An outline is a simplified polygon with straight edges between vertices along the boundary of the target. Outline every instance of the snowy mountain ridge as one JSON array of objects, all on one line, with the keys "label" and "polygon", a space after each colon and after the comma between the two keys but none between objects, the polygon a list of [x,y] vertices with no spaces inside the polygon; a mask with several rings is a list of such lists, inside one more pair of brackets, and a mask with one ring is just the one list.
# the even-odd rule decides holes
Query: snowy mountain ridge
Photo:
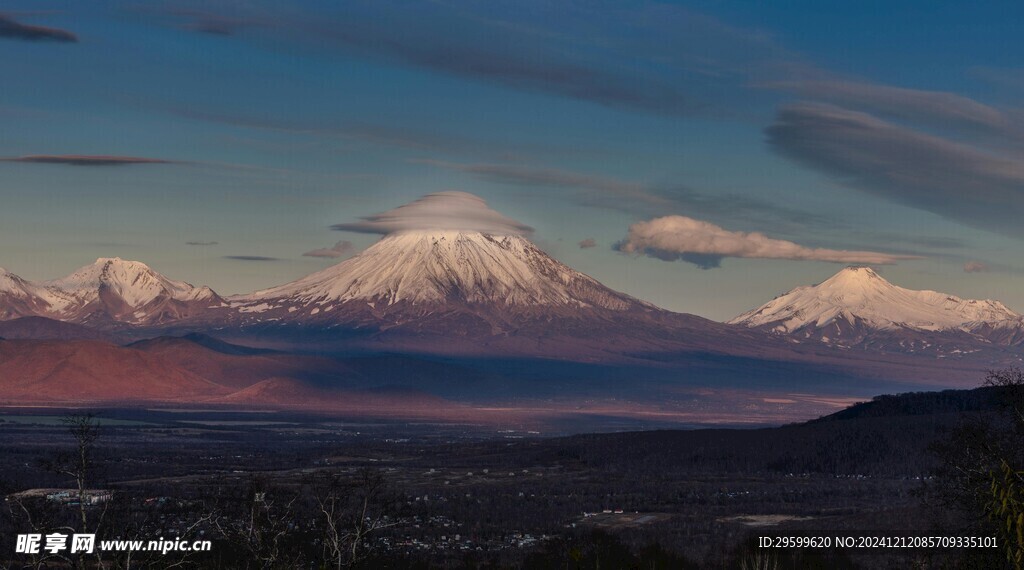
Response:
[{"label": "snowy mountain ridge", "polygon": [[887,351],[940,353],[949,356],[975,353],[988,347],[1024,346],[1024,318],[997,301],[965,299],[933,291],[917,291],[894,286],[868,267],[848,267],[818,285],[799,287],[724,324],[666,311],[617,291],[555,260],[521,235],[496,235],[470,230],[411,230],[387,234],[357,256],[287,284],[224,299],[210,289],[167,278],[141,262],[103,257],[61,279],[32,282],[0,269],[0,321],[33,316],[101,328],[185,326],[189,330],[244,330],[293,325],[321,330],[390,331],[406,335],[472,338],[519,335],[523,338],[586,337],[596,344],[602,338],[630,338],[643,350],[642,338],[653,340],[703,334],[703,344],[739,342],[746,335],[764,332],[793,341],[816,340],[840,348],[861,347]]},{"label": "snowy mountain ridge", "polygon": [[214,298],[215,294],[209,287],[197,287],[185,282],[170,279],[156,272],[142,262],[123,260],[119,258],[99,258],[92,264],[81,268],[66,277],[45,282],[42,285],[60,296],[56,300],[58,310],[69,305],[89,303],[97,299],[101,290],[106,289],[118,295],[125,303],[134,308],[140,308],[162,296],[168,296],[172,299],[184,302]]},{"label": "snowy mountain ridge", "polygon": [[765,330],[778,334],[809,338],[816,337],[827,342],[861,342],[873,332],[956,332],[991,335],[994,330],[1017,331],[1024,329],[1024,317],[995,300],[972,300],[934,291],[905,289],[892,284],[869,267],[848,267],[818,285],[798,287],[757,308],[735,317],[728,323]]},{"label": "snowy mountain ridge", "polygon": [[170,279],[153,270],[144,263],[113,258],[99,258],[92,264],[82,267],[64,278],[33,283],[5,270],[0,271],[0,316],[6,319],[27,316],[40,316],[74,323],[113,322],[137,325],[164,323],[197,313],[203,309],[224,304],[223,300],[208,287],[195,287],[188,283]]}]

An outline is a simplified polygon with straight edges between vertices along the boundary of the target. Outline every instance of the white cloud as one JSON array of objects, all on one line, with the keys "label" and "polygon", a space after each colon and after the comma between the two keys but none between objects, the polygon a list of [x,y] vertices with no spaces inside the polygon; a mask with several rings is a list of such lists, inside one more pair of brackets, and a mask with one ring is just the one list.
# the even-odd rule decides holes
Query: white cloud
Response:
[{"label": "white cloud", "polygon": [[725,257],[824,261],[839,263],[892,264],[899,260],[920,258],[918,256],[898,255],[867,251],[852,251],[805,247],[793,242],[771,238],[759,232],[742,232],[730,231],[708,222],[677,215],[672,215],[636,223],[630,226],[627,237],[615,247],[625,253],[641,254],[668,261],[681,260],[691,262],[705,269],[717,267]]},{"label": "white cloud", "polygon": [[445,191],[427,195],[415,201],[385,212],[366,217],[359,222],[339,224],[332,226],[335,230],[364,233],[387,234],[409,231],[426,230],[454,230],[473,231],[497,235],[524,235],[532,233],[533,228],[505,216],[490,208],[482,198],[469,193],[454,191]]}]

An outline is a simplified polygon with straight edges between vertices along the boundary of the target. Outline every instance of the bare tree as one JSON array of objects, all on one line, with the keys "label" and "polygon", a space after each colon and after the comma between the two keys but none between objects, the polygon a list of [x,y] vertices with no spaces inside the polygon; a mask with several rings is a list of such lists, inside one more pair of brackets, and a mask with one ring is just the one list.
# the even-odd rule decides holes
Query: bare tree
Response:
[{"label": "bare tree", "polygon": [[379,472],[365,468],[353,476],[334,472],[320,472],[311,477],[310,486],[319,514],[318,520],[323,524],[321,533],[325,552],[323,557],[337,569],[350,568],[364,561],[370,552],[367,542],[372,534],[395,524],[386,513],[385,505],[386,481]]},{"label": "bare tree", "polygon": [[80,519],[80,532],[84,533],[89,531],[88,515],[86,506],[87,502],[88,478],[93,466],[92,459],[95,444],[99,436],[99,425],[94,415],[90,413],[84,414],[70,414],[62,418],[62,422],[74,439],[76,447],[72,456],[67,460],[58,463],[58,471],[74,479],[77,488]]},{"label": "bare tree", "polygon": [[[68,522],[57,504],[43,496],[25,496],[21,494],[13,494],[8,496],[4,502],[11,520],[20,529],[44,536],[53,532],[74,532],[74,528],[64,523]],[[71,566],[74,562],[65,556],[46,551],[31,553],[25,553],[29,561],[20,567],[40,569],[49,567],[53,564]]]},{"label": "bare tree", "polygon": [[[12,519],[35,534],[64,533],[97,533],[107,506],[106,502],[95,521],[90,521],[89,507],[90,502],[89,487],[93,470],[93,453],[99,434],[99,426],[94,414],[68,414],[60,420],[74,440],[73,451],[58,453],[54,459],[41,461],[42,466],[55,474],[71,478],[74,482],[77,504],[75,515],[69,518],[64,506],[43,494],[17,494],[9,496],[6,502]],[[58,559],[61,563],[79,568],[85,567],[86,561],[80,553],[69,558],[57,552],[29,556],[34,567],[45,567]],[[101,554],[97,550],[94,555],[98,564],[102,564]]]},{"label": "bare tree", "polygon": [[243,498],[226,496],[214,501],[212,512],[206,517],[227,541],[239,547],[262,569],[289,567],[289,563],[294,554],[286,552],[285,541],[293,530],[296,517],[295,506],[300,494],[273,487],[263,476],[255,476],[250,481]]}]

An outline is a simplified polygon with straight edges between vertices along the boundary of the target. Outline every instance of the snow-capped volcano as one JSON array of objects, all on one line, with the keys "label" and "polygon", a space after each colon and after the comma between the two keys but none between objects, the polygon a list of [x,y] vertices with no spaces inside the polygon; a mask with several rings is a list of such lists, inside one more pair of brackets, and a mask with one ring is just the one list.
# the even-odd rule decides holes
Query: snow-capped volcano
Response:
[{"label": "snow-capped volcano", "polygon": [[431,194],[388,211],[363,218],[360,222],[335,225],[338,230],[382,234],[382,239],[355,257],[289,284],[229,299],[245,324],[270,322],[364,326],[385,330],[400,326],[421,331],[428,329],[440,332],[450,328],[487,334],[517,330],[532,319],[586,321],[597,315],[647,314],[664,311],[613,290],[551,258],[523,236],[533,229],[490,208],[483,199],[468,193],[451,191]]},{"label": "snow-capped volcano", "polygon": [[896,333],[951,333],[965,335],[981,341],[1002,344],[1015,344],[1021,341],[1024,318],[996,300],[969,300],[934,291],[905,289],[891,284],[869,267],[848,267],[818,285],[798,287],[753,310],[732,319],[729,323],[802,338],[816,338],[829,343],[844,345],[871,342],[873,333],[886,333],[890,341]]},{"label": "snow-capped volcano", "polygon": [[231,299],[231,304],[244,313],[282,312],[287,320],[322,320],[338,308],[357,309],[381,314],[405,312],[419,315],[461,309],[479,312],[514,314],[548,314],[589,309],[619,312],[654,309],[650,305],[609,289],[593,279],[553,259],[525,238],[517,235],[495,235],[463,230],[419,230],[390,234],[358,255],[341,263],[288,284]]},{"label": "snow-capped volcano", "polygon": [[195,287],[185,282],[170,279],[154,271],[144,263],[113,258],[101,258],[65,277],[51,281],[31,282],[7,272],[0,273],[0,318],[7,319],[22,316],[41,316],[62,321],[91,324],[107,324],[120,323],[136,325],[162,324],[197,314],[207,308],[222,305],[223,301],[209,287]]}]

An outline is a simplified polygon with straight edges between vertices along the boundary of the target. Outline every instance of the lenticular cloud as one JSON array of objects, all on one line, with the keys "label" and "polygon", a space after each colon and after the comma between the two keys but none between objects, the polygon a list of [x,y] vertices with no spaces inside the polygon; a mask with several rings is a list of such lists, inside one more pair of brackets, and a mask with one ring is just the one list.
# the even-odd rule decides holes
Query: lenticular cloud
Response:
[{"label": "lenticular cloud", "polygon": [[445,191],[427,195],[415,201],[381,213],[365,217],[359,222],[338,224],[331,227],[335,230],[377,234],[382,235],[412,231],[435,230],[453,230],[472,231],[496,235],[527,235],[533,232],[533,228],[505,216],[490,208],[482,198],[469,193],[454,191]]},{"label": "lenticular cloud", "polygon": [[627,237],[615,247],[622,252],[642,254],[668,261],[680,260],[694,263],[705,269],[717,267],[724,257],[801,260],[809,260],[844,263],[891,264],[902,259],[916,259],[918,256],[898,255],[867,251],[853,251],[806,247],[790,241],[770,238],[759,232],[742,232],[730,231],[708,222],[682,216],[672,215],[636,223],[630,226]]}]

